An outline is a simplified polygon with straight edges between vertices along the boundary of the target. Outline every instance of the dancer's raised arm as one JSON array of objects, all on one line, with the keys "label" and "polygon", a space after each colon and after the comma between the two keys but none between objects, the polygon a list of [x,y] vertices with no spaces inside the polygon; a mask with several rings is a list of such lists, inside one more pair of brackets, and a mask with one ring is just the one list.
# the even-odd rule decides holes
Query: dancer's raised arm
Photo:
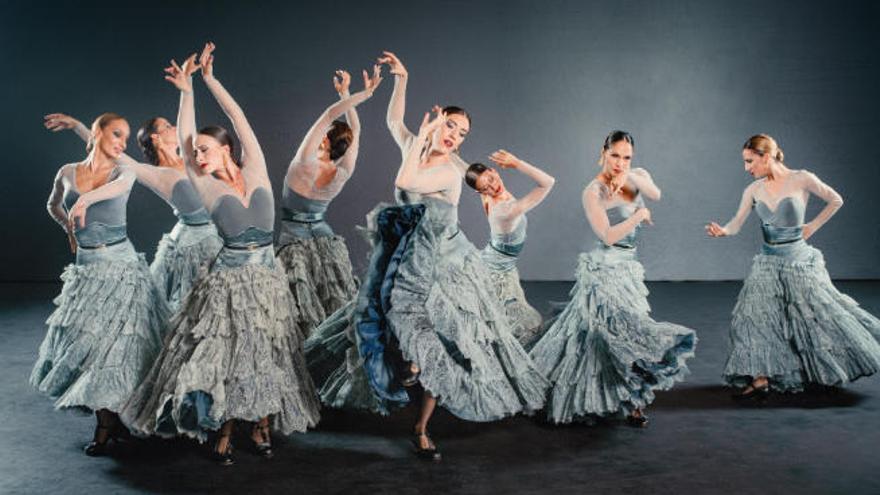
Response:
[{"label": "dancer's raised arm", "polygon": [[542,170],[520,159],[511,153],[505,150],[498,150],[488,157],[492,161],[503,168],[510,168],[518,170],[533,179],[537,185],[527,194],[521,198],[515,201],[511,211],[511,216],[515,217],[526,213],[542,202],[547,196],[555,183],[555,178],[551,176]]},{"label": "dancer's raised arm", "polygon": [[414,139],[406,152],[395,182],[395,186],[406,191],[423,194],[427,194],[445,191],[453,189],[455,184],[461,181],[461,177],[456,168],[445,166],[433,166],[422,170],[420,166],[430,144],[429,140],[431,135],[436,129],[445,124],[446,117],[439,107],[434,107],[435,116],[434,120],[430,120],[430,113],[426,111],[418,134]]},{"label": "dancer's raised arm", "polygon": [[410,141],[415,137],[411,131],[407,128],[404,122],[405,109],[406,89],[408,77],[408,72],[398,57],[393,52],[385,51],[382,56],[378,58],[378,63],[383,64],[388,64],[390,71],[395,77],[394,87],[389,104],[386,119],[387,126],[400,149],[405,153]]},{"label": "dancer's raised arm", "polygon": [[635,168],[629,171],[628,176],[629,180],[633,183],[642,195],[647,198],[654,201],[659,201],[661,198],[661,190],[657,187],[649,173],[643,168]]}]

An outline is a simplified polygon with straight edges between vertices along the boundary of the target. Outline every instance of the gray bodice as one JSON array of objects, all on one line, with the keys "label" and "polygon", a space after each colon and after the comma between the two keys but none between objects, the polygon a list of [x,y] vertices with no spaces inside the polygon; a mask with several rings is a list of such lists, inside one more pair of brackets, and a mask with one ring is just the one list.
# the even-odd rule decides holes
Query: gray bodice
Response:
[{"label": "gray bodice", "polygon": [[218,198],[211,212],[211,216],[226,246],[237,248],[242,248],[272,244],[273,238],[274,209],[273,198],[270,190],[262,187],[258,187],[251,193],[249,205],[245,207],[237,196],[227,194]]},{"label": "gray bodice", "polygon": [[188,225],[203,225],[211,222],[210,216],[204,207],[201,199],[189,180],[183,179],[174,184],[169,202],[174,209],[174,213],[180,221]]},{"label": "gray bodice", "polygon": [[441,199],[399,189],[395,187],[395,198],[398,204],[423,204],[426,208],[426,212],[423,221],[430,222],[431,230],[438,234],[442,232],[445,237],[450,238],[457,236],[460,232],[458,225],[458,213],[457,206]]},{"label": "gray bodice", "polygon": [[[79,247],[90,248],[119,243],[127,238],[126,223],[126,210],[130,189],[115,197],[92,204],[86,210],[85,227],[75,226],[74,236]],[[68,188],[65,192],[63,199],[65,208],[68,212],[81,196],[74,188]],[[116,177],[111,176],[110,180]]]},{"label": "gray bodice", "polygon": [[771,210],[763,201],[755,200],[754,207],[762,222],[762,230],[764,242],[770,245],[787,244],[801,240],[805,214],[805,206],[801,198],[793,196],[783,198],[779,201],[775,210]]},{"label": "gray bodice", "polygon": [[[631,217],[639,206],[641,205],[639,196],[634,202],[617,205],[610,208],[606,209],[609,225],[613,226],[626,220]],[[614,246],[628,249],[635,248],[639,230],[640,230],[640,224],[629,233],[614,244]]]},{"label": "gray bodice", "polygon": [[285,183],[282,194],[282,218],[281,231],[279,237],[279,244],[287,244],[294,238],[308,238],[334,235],[332,229],[324,219],[324,215],[331,201],[306,198],[293,190]]},{"label": "gray bodice", "polygon": [[525,215],[522,216],[514,229],[509,232],[504,232],[499,229],[497,224],[496,217],[490,214],[489,218],[490,228],[490,246],[497,251],[506,255],[515,257],[519,255],[523,248],[526,237],[527,223],[527,219]]}]

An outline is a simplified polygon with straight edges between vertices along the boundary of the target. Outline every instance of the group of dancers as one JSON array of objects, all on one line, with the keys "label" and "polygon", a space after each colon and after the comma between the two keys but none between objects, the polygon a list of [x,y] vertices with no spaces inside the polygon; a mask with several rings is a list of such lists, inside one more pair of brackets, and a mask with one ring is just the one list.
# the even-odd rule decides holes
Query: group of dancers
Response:
[{"label": "group of dancers", "polygon": [[[87,143],[88,157],[59,169],[48,203],[49,213],[67,233],[77,260],[61,275],[64,283],[30,378],[32,385],[56,400],[56,407],[92,410],[98,422],[86,454],[105,455],[111,442],[129,435],[188,436],[205,442],[214,433],[213,456],[221,465],[233,464],[231,436],[236,423],[247,425],[256,454],[272,457],[271,433],[298,433],[318,424],[320,406],[366,409],[383,415],[414,400],[421,404],[411,437],[418,457],[437,461],[441,456],[427,429],[437,404],[463,420],[486,421],[541,411],[555,424],[610,416],[641,428],[655,391],[668,389],[685,376],[698,339],[693,329],[651,319],[636,242],[640,228],[652,220],[645,200],[659,201],[661,192],[646,169],[631,167],[636,142],[629,133],[614,130],[602,143],[598,171],[583,190],[583,208],[599,243],[580,257],[570,301],[547,323],[525,299],[515,262],[526,241],[527,213],[545,200],[555,181],[549,174],[502,149],[488,157],[497,167],[519,171],[535,181],[534,189],[519,199],[509,192],[495,167],[465,163],[457,153],[471,130],[471,116],[460,107],[432,108],[414,134],[404,123],[408,71],[396,55],[384,51],[358,91],[350,93],[350,74],[338,70],[333,82],[339,97],[312,125],[290,162],[281,192],[282,227],[275,243],[275,202],[263,151],[243,111],[214,75],[214,44],[207,43],[201,53],[165,69],[167,79],[181,94],[176,126],[163,117],[152,118],[136,133],[147,164],[125,154],[130,125],[119,114],[103,113],[89,129],[72,117],[55,113],[44,118],[50,130],[72,129]],[[757,179],[745,190],[737,215],[724,226],[711,222],[705,229],[713,238],[736,234],[753,208],[761,218],[764,243],[736,303],[724,379],[742,399],[761,399],[771,391],[794,392],[812,384],[838,386],[880,370],[880,321],[833,287],[820,252],[805,242],[843,205],[840,196],[809,171],[788,169],[776,141],[761,133],[743,145],[744,169]],[[380,204],[367,215],[365,231],[373,249],[361,282],[353,274],[346,243],[324,219],[329,205],[355,172],[361,128],[356,107],[373,96],[386,65],[395,79],[386,122],[402,154],[394,182],[395,204]],[[178,223],[163,237],[150,267],[126,237],[126,206],[134,182],[144,184],[173,208]],[[492,236],[481,251],[457,227],[462,181],[479,193]],[[232,124],[241,152],[238,160],[233,135],[218,125],[196,128],[192,76],[197,72]],[[819,196],[827,205],[812,222],[804,223],[808,196]]]}]

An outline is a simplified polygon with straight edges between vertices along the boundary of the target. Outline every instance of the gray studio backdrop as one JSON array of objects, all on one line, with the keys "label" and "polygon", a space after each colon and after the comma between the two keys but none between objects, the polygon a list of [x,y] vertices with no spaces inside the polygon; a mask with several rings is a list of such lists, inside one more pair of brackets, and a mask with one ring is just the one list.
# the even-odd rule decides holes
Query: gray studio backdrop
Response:
[{"label": "gray studio backdrop", "polygon": [[[369,66],[383,48],[396,51],[410,70],[407,122],[415,129],[422,113],[435,103],[464,105],[474,117],[472,131],[461,152],[465,159],[485,161],[490,152],[502,146],[555,175],[558,183],[546,202],[529,215],[529,238],[520,262],[521,277],[528,280],[571,280],[578,254],[595,241],[582,212],[581,190],[597,171],[598,145],[611,128],[629,129],[637,140],[635,164],[649,169],[664,192],[662,201],[651,205],[656,226],[645,229],[639,253],[651,280],[742,279],[759,244],[759,228],[754,216],[736,239],[709,240],[702,230],[707,220],[727,221],[749,180],[739,159],[741,142],[756,131],[777,136],[792,167],[811,169],[844,195],[844,209],[811,241],[823,250],[834,278],[878,278],[878,137],[880,129],[878,34],[880,15],[876,2],[536,1],[410,1],[402,2],[312,2],[305,6],[252,2],[3,2],[0,11],[0,50],[2,65],[4,180],[0,182],[5,238],[0,241],[1,280],[55,280],[71,258],[63,232],[46,216],[45,201],[58,166],[84,157],[83,144],[71,133],[55,135],[41,129],[42,114],[61,110],[88,122],[103,110],[127,115],[134,130],[150,115],[176,117],[177,93],[163,78],[162,69],[171,57],[182,58],[209,39],[217,43],[215,73],[242,105],[264,147],[278,198],[285,169],[302,136],[324,108],[336,99],[330,78],[337,67],[356,71]],[[390,199],[399,154],[383,122],[393,80],[388,76],[375,96],[359,109],[364,130],[357,172],[327,215],[336,232],[347,237],[357,271],[365,266],[367,247],[354,228],[377,202]],[[174,223],[169,207],[138,186],[129,203],[130,236],[150,260],[158,240]],[[477,195],[466,189],[460,207],[461,226],[474,243],[482,247],[488,233]],[[196,87],[198,123],[226,123],[198,77]],[[523,195],[530,183],[512,172],[502,173],[511,190]],[[140,156],[133,138],[128,151]]]}]

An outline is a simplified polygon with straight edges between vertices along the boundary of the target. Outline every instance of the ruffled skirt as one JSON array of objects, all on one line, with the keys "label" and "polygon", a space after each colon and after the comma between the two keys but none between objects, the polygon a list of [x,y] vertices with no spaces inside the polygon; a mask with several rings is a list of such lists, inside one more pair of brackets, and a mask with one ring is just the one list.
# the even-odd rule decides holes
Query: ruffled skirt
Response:
[{"label": "ruffled skirt", "polygon": [[764,253],[755,256],[749,277],[745,280],[734,309],[730,335],[731,351],[726,363],[723,376],[728,385],[745,388],[757,376],[769,377],[770,387],[778,391],[800,391],[808,384],[839,386],[880,371],[880,320],[863,310],[854,300],[838,291],[831,282],[821,252],[802,241],[776,247],[766,245]]},{"label": "ruffled skirt", "polygon": [[678,325],[650,319],[643,268],[635,258],[635,251],[604,246],[580,255],[576,282],[570,293],[571,299],[530,352],[536,364],[548,377],[552,384],[546,409],[549,420],[558,423],[567,423],[577,419],[606,416],[625,416],[648,405],[654,400],[654,391],[669,389],[689,372],[684,360],[693,356],[697,340],[694,330]]},{"label": "ruffled skirt", "polygon": [[516,267],[506,270],[493,270],[490,266],[489,274],[495,293],[502,305],[503,309],[514,335],[525,349],[530,349],[541,335],[542,327],[542,318],[539,312],[528,303],[521,285],[518,271]]},{"label": "ruffled skirt", "polygon": [[200,279],[171,323],[169,336],[155,365],[123,410],[122,420],[137,433],[165,436],[184,434],[204,441],[208,431],[219,429],[225,421],[235,419],[255,421],[270,415],[273,429],[284,434],[305,430],[319,420],[319,404],[302,353],[303,333],[298,324],[299,316],[284,273],[274,265],[272,246],[257,252],[235,251],[224,247],[210,273]]},{"label": "ruffled skirt", "polygon": [[154,260],[150,267],[152,275],[172,311],[176,311],[191,289],[203,266],[210,263],[224,245],[213,224],[193,226],[178,222],[170,233],[164,235],[158,245]]},{"label": "ruffled skirt", "polygon": [[148,371],[160,352],[169,312],[162,297],[154,284],[143,255],[136,253],[129,241],[100,249],[79,249],[77,263],[66,268],[61,278],[64,282],[61,294],[54,301],[56,308],[47,321],[49,328],[39,350],[39,355],[30,377],[32,386],[56,399],[57,408],[107,409],[117,413]]},{"label": "ruffled skirt", "polygon": [[351,301],[357,293],[357,284],[354,277],[348,249],[344,239],[336,235],[329,235],[306,238],[295,238],[278,249],[277,256],[288,277],[290,289],[294,296],[301,318],[301,326],[306,330],[307,334],[329,315]]}]

